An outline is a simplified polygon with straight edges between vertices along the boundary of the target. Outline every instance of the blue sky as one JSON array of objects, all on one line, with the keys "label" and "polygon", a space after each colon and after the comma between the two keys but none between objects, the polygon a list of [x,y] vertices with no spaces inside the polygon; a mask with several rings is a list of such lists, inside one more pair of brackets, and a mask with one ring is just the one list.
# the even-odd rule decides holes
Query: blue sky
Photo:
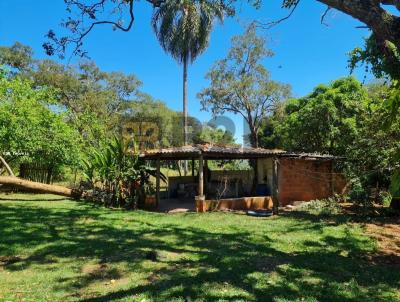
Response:
[{"label": "blue sky", "polygon": [[[302,2],[291,18],[266,32],[269,47],[274,51],[275,57],[265,60],[265,65],[271,71],[272,79],[291,84],[294,96],[302,96],[310,92],[317,84],[330,82],[336,78],[349,75],[347,64],[347,53],[355,47],[363,44],[363,38],[369,35],[367,30],[355,28],[359,22],[337,11],[331,11],[326,18],[327,26],[321,24],[320,19],[325,7],[316,1],[307,0]],[[142,90],[167,103],[169,107],[180,111],[182,107],[182,69],[172,58],[163,52],[156,39],[150,26],[151,6],[145,1],[135,2],[135,23],[131,32],[125,33],[111,30],[108,26],[98,27],[85,41],[85,48],[91,57],[103,70],[133,73],[143,82]],[[37,59],[46,57],[41,46],[44,41],[44,35],[51,28],[57,31],[60,20],[66,16],[64,0],[0,0],[0,45],[10,45],[16,41],[33,47]],[[244,4],[235,18],[225,20],[223,25],[217,24],[211,37],[210,46],[189,68],[189,114],[205,122],[211,118],[209,113],[200,111],[200,104],[195,94],[208,85],[204,77],[215,61],[224,57],[229,49],[231,37],[243,31],[243,25],[253,20],[269,21],[278,19],[288,13],[280,7],[281,0],[265,0],[261,10],[256,10]],[[237,126],[236,136],[240,140],[242,125],[239,119],[235,119]],[[365,75],[364,69],[355,71],[355,75],[362,81]]]}]

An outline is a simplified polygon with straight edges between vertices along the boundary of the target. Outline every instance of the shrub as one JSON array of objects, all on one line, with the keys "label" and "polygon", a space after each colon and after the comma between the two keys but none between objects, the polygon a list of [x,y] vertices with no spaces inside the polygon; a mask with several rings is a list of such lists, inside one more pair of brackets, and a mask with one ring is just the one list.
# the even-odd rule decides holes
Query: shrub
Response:
[{"label": "shrub", "polygon": [[[127,142],[120,138],[114,137],[114,139],[107,143],[104,147],[99,150],[93,150],[88,159],[82,163],[85,177],[97,191],[102,191],[106,194],[94,194],[101,196],[104,204],[110,206],[124,206],[132,208],[136,208],[140,199],[148,193],[145,189],[150,187],[150,176],[155,176],[156,171],[153,167],[146,166],[144,162],[135,151],[136,150],[134,142]],[[161,174],[161,179],[165,181],[165,176]],[[105,200],[102,196],[108,196]]]},{"label": "shrub", "polygon": [[297,211],[301,211],[309,213],[313,215],[322,216],[331,216],[339,214],[341,211],[341,209],[339,205],[339,201],[336,197],[332,197],[330,198],[318,200],[313,200],[309,202],[306,202],[300,205],[296,208]]}]

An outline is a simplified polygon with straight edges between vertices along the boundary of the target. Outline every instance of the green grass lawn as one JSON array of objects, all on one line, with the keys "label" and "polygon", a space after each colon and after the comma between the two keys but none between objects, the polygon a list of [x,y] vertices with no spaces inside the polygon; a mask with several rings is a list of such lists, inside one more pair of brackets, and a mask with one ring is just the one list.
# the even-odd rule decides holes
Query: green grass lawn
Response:
[{"label": "green grass lawn", "polygon": [[[365,235],[362,225],[347,222],[345,215],[326,220],[307,214],[293,213],[271,218],[255,218],[233,213],[179,214],[169,214],[105,209],[81,202],[70,201],[52,195],[0,195],[0,255],[4,259],[0,264],[0,301],[215,301],[400,301],[400,269],[368,262],[365,255],[376,251],[377,243]],[[158,259],[151,259],[155,252]]]}]

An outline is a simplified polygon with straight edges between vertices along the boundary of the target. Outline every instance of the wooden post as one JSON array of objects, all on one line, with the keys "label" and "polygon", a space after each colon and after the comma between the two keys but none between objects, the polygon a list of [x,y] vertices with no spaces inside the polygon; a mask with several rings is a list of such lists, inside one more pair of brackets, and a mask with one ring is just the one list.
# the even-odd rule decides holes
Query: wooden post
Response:
[{"label": "wooden post", "polygon": [[194,165],[195,161],[194,163],[194,159],[193,157],[191,162],[192,166],[192,176],[194,179],[195,174],[194,176],[194,169],[195,171]]},{"label": "wooden post", "polygon": [[156,201],[157,207],[158,207],[160,200],[160,160],[161,159],[157,158],[156,167]]},{"label": "wooden post", "polygon": [[206,194],[206,193],[208,189],[208,181],[210,176],[209,174],[208,161],[206,160],[204,160],[202,171],[203,171],[203,191],[205,196]]},{"label": "wooden post", "polygon": [[205,212],[206,210],[205,204],[204,185],[204,170],[203,155],[200,155],[199,160],[198,180],[198,196],[195,197],[196,205],[196,211],[199,212]]},{"label": "wooden post", "polygon": [[199,160],[199,167],[198,176],[199,181],[198,186],[198,195],[202,197],[203,195],[204,197],[204,179],[203,162],[203,157],[204,156],[200,155]]},{"label": "wooden post", "polygon": [[273,214],[276,215],[278,214],[279,202],[279,183],[278,162],[277,158],[274,158],[273,161],[273,187],[272,191],[273,207]]}]

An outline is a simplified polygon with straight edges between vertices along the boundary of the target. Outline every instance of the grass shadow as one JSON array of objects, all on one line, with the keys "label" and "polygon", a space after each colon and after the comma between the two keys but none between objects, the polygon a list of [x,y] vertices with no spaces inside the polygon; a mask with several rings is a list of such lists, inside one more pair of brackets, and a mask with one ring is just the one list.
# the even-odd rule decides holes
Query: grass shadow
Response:
[{"label": "grass shadow", "polygon": [[[131,301],[132,297],[141,296],[154,301],[182,301],[189,297],[194,301],[267,301],[279,299],[289,301],[304,297],[309,300],[338,301],[378,301],[393,298],[399,289],[400,272],[381,264],[372,263],[363,256],[374,250],[373,242],[355,231],[347,225],[348,217],[337,217],[327,219],[303,213],[285,213],[280,217],[262,219],[226,213],[214,213],[198,214],[190,213],[169,215],[160,213],[132,212],[94,208],[83,203],[68,201],[54,206],[44,203],[42,207],[35,202],[24,204],[0,204],[0,249],[4,255],[15,255],[23,243],[27,244],[31,252],[12,263],[3,264],[4,269],[10,272],[32,271],[45,273],[63,266],[71,267],[72,272],[53,279],[53,290],[74,293],[70,298],[88,302],[107,301]],[[118,280],[129,275],[129,281],[107,292],[103,281],[113,279]],[[150,251],[156,252],[154,259],[147,256]]]}]

